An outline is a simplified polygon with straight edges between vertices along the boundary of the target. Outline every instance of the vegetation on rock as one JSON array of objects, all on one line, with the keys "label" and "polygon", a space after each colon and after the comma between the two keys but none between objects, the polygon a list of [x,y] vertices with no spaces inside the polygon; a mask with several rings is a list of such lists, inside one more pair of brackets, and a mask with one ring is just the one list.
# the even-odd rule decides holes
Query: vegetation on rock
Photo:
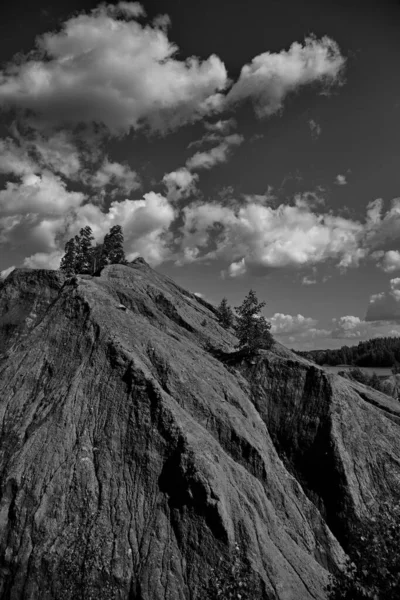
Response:
[{"label": "vegetation on rock", "polygon": [[253,573],[250,568],[246,566],[240,555],[240,549],[237,543],[234,549],[234,554],[230,563],[223,563],[221,558],[218,567],[213,569],[206,596],[208,600],[254,600],[260,598],[260,592]]},{"label": "vegetation on rock", "polygon": [[250,352],[263,348],[269,349],[274,341],[270,332],[271,324],[266,320],[264,316],[260,314],[262,309],[265,305],[265,302],[259,302],[254,290],[250,290],[241,305],[235,308],[237,315],[236,322],[234,326],[236,336],[239,340],[237,346],[240,349],[246,349]]},{"label": "vegetation on rock", "polygon": [[217,317],[220,324],[226,329],[228,329],[233,326],[235,317],[232,308],[228,304],[227,298],[225,296],[217,308]]},{"label": "vegetation on rock", "polygon": [[400,596],[400,505],[390,507],[384,503],[380,509],[378,516],[370,521],[358,525],[354,533],[354,539],[348,551],[349,557],[344,570],[335,577],[331,577],[327,590],[329,600],[364,600],[368,599],[385,600],[398,600]]},{"label": "vegetation on rock", "polygon": [[65,255],[61,258],[60,270],[64,272],[69,276],[76,274],[90,274],[92,275],[109,264],[127,264],[123,247],[124,241],[122,229],[121,225],[114,225],[106,235],[102,244],[92,245],[94,238],[91,227],[87,226],[81,229],[78,235],[68,241],[65,246]]}]

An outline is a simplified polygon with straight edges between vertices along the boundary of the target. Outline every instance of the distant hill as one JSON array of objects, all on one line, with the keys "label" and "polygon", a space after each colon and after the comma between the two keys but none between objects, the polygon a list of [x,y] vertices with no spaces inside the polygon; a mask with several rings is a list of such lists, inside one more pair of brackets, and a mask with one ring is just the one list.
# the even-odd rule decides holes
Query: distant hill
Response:
[{"label": "distant hill", "polygon": [[391,367],[400,363],[400,338],[396,337],[383,337],[361,342],[356,346],[343,346],[338,349],[333,349],[306,351],[298,351],[297,354],[310,360],[319,365],[329,365],[333,366],[342,364],[367,367]]}]

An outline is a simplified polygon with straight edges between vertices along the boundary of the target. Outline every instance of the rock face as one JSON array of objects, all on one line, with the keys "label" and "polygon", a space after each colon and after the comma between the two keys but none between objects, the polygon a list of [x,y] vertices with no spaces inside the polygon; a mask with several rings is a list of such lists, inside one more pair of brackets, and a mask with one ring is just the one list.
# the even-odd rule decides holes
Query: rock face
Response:
[{"label": "rock face", "polygon": [[351,520],[373,514],[381,497],[397,497],[400,479],[399,403],[368,388],[331,375],[278,345],[251,360],[232,354],[236,339],[218,325],[213,307],[155,272],[141,259],[127,266],[107,266],[99,277],[80,276],[66,281],[60,272],[16,270],[0,286],[0,599],[5,600],[205,600],[213,566],[229,563],[236,542],[262,599],[293,600],[324,600],[327,575],[342,562]]}]

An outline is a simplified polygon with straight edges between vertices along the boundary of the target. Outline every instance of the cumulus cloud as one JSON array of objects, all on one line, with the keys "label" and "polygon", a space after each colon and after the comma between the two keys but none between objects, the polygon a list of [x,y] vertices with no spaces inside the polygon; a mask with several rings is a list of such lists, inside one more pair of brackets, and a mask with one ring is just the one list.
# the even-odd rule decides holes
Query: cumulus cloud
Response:
[{"label": "cumulus cloud", "polygon": [[25,146],[35,158],[41,167],[49,169],[66,177],[72,179],[76,178],[82,168],[82,164],[79,152],[69,133],[65,131],[60,131],[45,138],[38,133],[32,140],[25,140]]},{"label": "cumulus cloud", "polygon": [[26,149],[21,147],[11,138],[7,138],[5,139],[0,139],[0,173],[5,174],[12,174],[17,176],[21,176],[34,173],[40,170],[38,166],[35,162],[29,155]]},{"label": "cumulus cloud", "polygon": [[196,184],[198,180],[198,175],[190,172],[185,166],[172,172],[165,174],[162,180],[167,189],[167,195],[169,200],[174,201],[188,197],[196,192]]},{"label": "cumulus cloud", "polygon": [[345,339],[360,338],[365,331],[367,324],[358,317],[349,315],[348,316],[344,316],[337,319],[333,319],[334,328],[332,331],[332,338],[341,338]]},{"label": "cumulus cloud", "polygon": [[57,215],[64,214],[71,208],[79,206],[85,197],[83,193],[67,191],[65,183],[57,176],[45,170],[40,176],[33,173],[23,175],[19,183],[8,182],[5,188],[0,191],[0,215],[26,215],[34,213]]},{"label": "cumulus cloud", "polygon": [[192,170],[210,169],[217,164],[227,162],[233,147],[238,146],[244,141],[244,136],[237,134],[231,134],[233,135],[226,136],[221,143],[208,151],[198,152],[193,156],[187,160],[186,165],[187,169]]},{"label": "cumulus cloud", "polygon": [[103,4],[89,14],[81,14],[67,20],[60,31],[47,33],[38,38],[36,54],[30,54],[7,66],[0,74],[0,106],[12,107],[37,117],[29,120],[37,125],[75,125],[98,122],[114,134],[126,133],[132,128],[147,126],[154,130],[167,130],[195,120],[220,109],[223,98],[220,93],[228,84],[227,72],[221,60],[215,54],[203,61],[193,57],[182,60],[176,58],[178,47],[168,39],[165,24],[141,25],[136,19],[143,11],[139,4],[122,2],[117,5]]},{"label": "cumulus cloud", "polygon": [[128,165],[110,161],[106,157],[100,167],[94,174],[87,177],[85,182],[93,188],[103,189],[107,186],[112,185],[117,192],[129,194],[140,187],[140,179],[137,173],[131,169]]},{"label": "cumulus cloud", "polygon": [[291,315],[276,312],[270,320],[271,324],[271,332],[276,335],[291,335],[310,330],[317,324],[317,320],[310,317],[305,317],[301,314]]},{"label": "cumulus cloud", "polygon": [[396,250],[392,250],[384,253],[382,259],[380,263],[381,268],[386,272],[389,273],[400,269],[400,252]]},{"label": "cumulus cloud", "polygon": [[297,42],[293,43],[288,51],[283,50],[279,53],[266,52],[255,57],[250,64],[245,65],[242,69],[239,79],[233,86],[227,96],[227,102],[233,104],[250,98],[254,103],[256,112],[259,117],[267,117],[281,110],[283,106],[283,101],[288,94],[307,84],[318,82],[327,85],[340,83],[340,78],[345,61],[336,42],[325,35],[320,41],[314,37],[307,37],[303,45]]},{"label": "cumulus cloud", "polygon": [[347,181],[346,176],[342,174],[339,174],[336,176],[335,183],[338,185],[342,186],[347,185]]},{"label": "cumulus cloud", "polygon": [[400,321],[400,277],[390,279],[388,290],[377,293],[370,296],[368,308],[367,307],[366,321]]},{"label": "cumulus cloud", "polygon": [[365,253],[359,246],[364,229],[361,223],[326,213],[316,213],[305,203],[284,204],[274,207],[255,201],[251,201],[242,206],[226,206],[219,203],[197,203],[184,208],[183,213],[184,218],[182,247],[195,254],[197,259],[222,258],[229,260],[234,264],[246,259],[244,264],[274,268],[313,265],[329,259],[335,260],[340,267],[345,268],[356,265]]},{"label": "cumulus cloud", "polygon": [[232,278],[239,277],[245,274],[247,269],[246,265],[245,258],[242,258],[242,259],[236,262],[231,263],[228,268],[227,271],[222,271],[221,275],[222,275],[223,279],[227,274],[227,276]]}]

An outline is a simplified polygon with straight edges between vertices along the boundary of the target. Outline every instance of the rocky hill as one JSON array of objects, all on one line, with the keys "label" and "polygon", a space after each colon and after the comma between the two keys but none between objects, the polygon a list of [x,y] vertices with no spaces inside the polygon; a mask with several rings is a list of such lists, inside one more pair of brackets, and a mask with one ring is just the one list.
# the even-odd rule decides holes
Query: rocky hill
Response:
[{"label": "rocky hill", "polygon": [[382,500],[398,497],[400,477],[400,404],[384,395],[326,372],[277,344],[250,360],[233,351],[236,339],[218,325],[213,307],[152,270],[141,258],[131,264],[105,267],[100,277],[80,276],[67,280],[57,271],[17,269],[0,286],[0,599],[5,600],[206,600],[212,570],[229,564],[236,544],[261,599],[292,600],[324,600],[327,575],[342,563],[352,521],[372,515]]}]

